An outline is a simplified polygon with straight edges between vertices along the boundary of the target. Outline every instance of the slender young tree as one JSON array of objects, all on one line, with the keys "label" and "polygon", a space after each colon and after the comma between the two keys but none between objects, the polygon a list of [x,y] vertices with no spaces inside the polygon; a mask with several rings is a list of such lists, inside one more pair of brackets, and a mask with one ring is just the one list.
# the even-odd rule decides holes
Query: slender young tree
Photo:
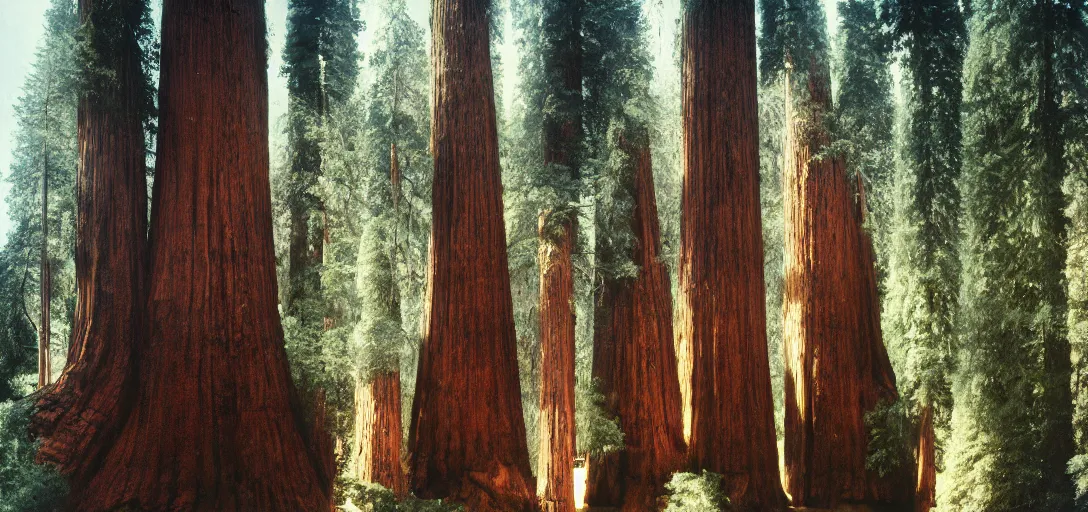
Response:
[{"label": "slender young tree", "polygon": [[76,184],[77,208],[76,271],[78,298],[68,364],[58,383],[39,399],[33,428],[42,440],[38,459],[54,464],[78,486],[84,485],[120,428],[131,403],[134,373],[132,357],[144,304],[142,292],[146,271],[147,206],[145,124],[153,109],[145,48],[151,37],[151,20],[145,0],[114,2],[83,0],[79,6],[84,41],[81,73],[83,77],[78,119],[79,161]]},{"label": "slender young tree", "polygon": [[163,5],[157,170],[153,197],[147,308],[140,329],[135,404],[120,434],[87,487],[71,498],[81,510],[100,511],[127,507],[148,510],[328,510],[333,469],[324,464],[330,458],[307,447],[322,445],[319,431],[310,441],[299,428],[304,422],[292,408],[293,385],[290,380],[277,307],[268,169],[267,50],[263,1],[166,0]]},{"label": "slender young tree", "polygon": [[1070,346],[1067,329],[1066,240],[1068,229],[1062,184],[1069,167],[1068,153],[1072,99],[1083,90],[1084,60],[1069,60],[1070,55],[1084,56],[1086,7],[1081,3],[1043,1],[1027,3],[995,0],[974,3],[965,68],[963,197],[964,221],[961,354],[953,387],[955,406],[947,476],[938,492],[939,507],[948,510],[1073,510],[1073,484],[1066,469],[1074,450],[1073,442]]},{"label": "slender young tree", "polygon": [[867,472],[868,436],[864,415],[881,403],[896,400],[895,378],[880,335],[879,312],[872,243],[862,226],[866,209],[862,181],[847,171],[844,157],[833,149],[829,123],[832,108],[824,13],[818,2],[806,0],[789,8],[779,29],[790,28],[780,37],[786,62],[785,93],[786,117],[786,162],[783,179],[785,222],[784,316],[783,329],[786,382],[785,441],[786,486],[795,506],[820,507],[901,499]]},{"label": "slender young tree", "polygon": [[710,470],[723,476],[723,488],[734,504],[750,510],[783,510],[787,504],[779,474],[767,346],[766,313],[763,276],[763,242],[760,219],[755,14],[755,0],[724,1],[694,0],[685,3],[683,38],[684,173],[679,281],[679,336],[689,352],[684,355],[690,364],[690,421],[689,458],[694,471]]},{"label": "slender young tree", "polygon": [[591,372],[603,391],[605,410],[619,418],[625,449],[589,458],[586,503],[592,506],[618,506],[629,512],[655,509],[658,497],[664,494],[664,484],[683,463],[684,444],[677,362],[673,336],[671,285],[666,267],[661,260],[660,228],[654,187],[650,140],[654,105],[648,90],[653,72],[646,47],[646,26],[640,1],[619,0],[587,3],[584,32],[586,42],[585,75],[587,139],[596,174],[595,248],[596,258],[593,367]]},{"label": "slender young tree", "polygon": [[936,470],[939,464],[938,454],[946,444],[952,407],[951,381],[958,344],[956,332],[960,270],[958,250],[959,239],[960,199],[958,182],[961,165],[962,137],[961,133],[962,71],[966,39],[965,16],[956,0],[930,1],[901,0],[894,11],[895,36],[904,50],[905,124],[900,162],[895,171],[892,222],[890,226],[885,315],[889,345],[905,362],[900,389],[919,420],[915,511],[924,512],[935,506]]},{"label": "slender young tree", "polygon": [[535,507],[530,489],[531,475],[523,419],[502,205],[498,147],[490,52],[490,2],[486,0],[434,0],[432,12],[432,45],[433,73],[431,146],[434,160],[431,242],[423,341],[409,433],[410,489],[422,498],[449,498],[479,512],[527,511]]}]

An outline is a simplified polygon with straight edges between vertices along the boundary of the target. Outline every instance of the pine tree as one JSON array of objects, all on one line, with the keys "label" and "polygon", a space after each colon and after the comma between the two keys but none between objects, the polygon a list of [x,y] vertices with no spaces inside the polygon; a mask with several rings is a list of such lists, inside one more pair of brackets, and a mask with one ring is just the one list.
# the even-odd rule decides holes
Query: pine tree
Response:
[{"label": "pine tree", "polygon": [[679,335],[690,362],[691,409],[690,456],[693,471],[711,471],[723,476],[723,486],[732,503],[750,510],[783,510],[787,504],[779,475],[766,336],[766,312],[763,289],[763,243],[760,223],[755,13],[755,2],[687,2],[683,27],[684,77],[684,173],[680,279]]},{"label": "pine tree", "polygon": [[893,180],[892,217],[888,223],[888,256],[884,317],[889,345],[904,365],[900,386],[906,404],[919,419],[915,511],[923,512],[935,506],[936,473],[947,438],[952,407],[951,382],[958,342],[956,332],[960,269],[958,253],[960,212],[958,181],[961,165],[961,130],[962,68],[966,39],[965,16],[956,1],[899,1],[894,12],[895,35],[904,51],[904,87],[905,106],[900,157]]},{"label": "pine tree", "polygon": [[1073,452],[1071,352],[1067,328],[1067,287],[1062,269],[1066,262],[1068,228],[1062,184],[1068,169],[1069,97],[1083,87],[1083,64],[1068,61],[1069,52],[1083,56],[1085,5],[1045,1],[1029,3],[989,1],[974,3],[965,68],[963,197],[965,217],[964,226],[962,298],[962,347],[953,392],[956,405],[953,415],[948,474],[937,494],[940,508],[947,510],[1073,510],[1073,486],[1066,469]]},{"label": "pine tree", "polygon": [[409,434],[410,489],[421,498],[449,498],[479,512],[527,511],[535,506],[530,489],[531,473],[520,401],[517,353],[503,217],[497,132],[489,34],[491,2],[487,0],[434,0],[432,14],[433,93],[431,145],[434,161],[430,258],[428,265],[423,340]]},{"label": "pine tree", "polygon": [[620,506],[625,510],[647,510],[653,508],[672,472],[680,468],[684,451],[683,428],[675,347],[673,341],[671,285],[665,265],[660,261],[661,246],[650,142],[655,109],[649,90],[653,72],[646,49],[646,25],[639,1],[611,0],[588,3],[585,18],[585,121],[588,150],[596,179],[595,202],[595,290],[593,377],[601,384],[606,412],[617,417],[624,436],[624,451],[592,457],[588,463],[587,504],[594,506]]},{"label": "pine tree", "polygon": [[14,109],[18,122],[12,166],[7,177],[12,187],[7,199],[9,216],[16,225],[25,224],[28,229],[12,239],[20,241],[18,245],[9,245],[8,250],[18,253],[33,253],[33,268],[20,286],[26,296],[28,314],[38,337],[38,386],[52,383],[52,339],[68,340],[75,300],[71,268],[75,205],[73,189],[77,157],[76,128],[77,47],[76,36],[78,17],[72,0],[54,0],[46,14],[46,33],[36,53],[33,67],[23,86],[24,93]]},{"label": "pine tree", "polygon": [[322,174],[322,128],[334,111],[349,102],[353,94],[358,74],[359,56],[355,38],[361,29],[357,4],[354,0],[292,0],[288,7],[287,38],[282,72],[288,79],[287,149],[290,161],[285,200],[290,213],[288,267],[284,298],[285,314],[296,318],[307,332],[303,336],[318,337],[328,313],[321,296],[321,270],[328,231],[325,208],[318,182]]},{"label": "pine tree", "polygon": [[79,106],[79,164],[76,195],[78,201],[76,255],[78,301],[69,361],[58,383],[38,400],[34,428],[43,440],[38,458],[52,463],[69,476],[76,488],[86,484],[104,449],[110,445],[131,405],[134,371],[132,356],[144,306],[143,286],[146,273],[147,200],[145,126],[153,113],[152,88],[148,79],[151,63],[146,50],[152,42],[150,12],[145,0],[110,3],[87,0],[80,3],[82,88]]},{"label": "pine tree", "polygon": [[150,228],[148,301],[140,331],[134,406],[119,435],[84,492],[74,499],[81,510],[98,511],[129,507],[148,510],[328,510],[332,486],[331,447],[321,431],[306,433],[299,426],[305,423],[293,406],[295,390],[290,378],[276,303],[277,296],[268,169],[268,114],[264,4],[257,0],[235,1],[228,5],[212,0],[167,0],[163,5],[161,77],[157,161]]}]

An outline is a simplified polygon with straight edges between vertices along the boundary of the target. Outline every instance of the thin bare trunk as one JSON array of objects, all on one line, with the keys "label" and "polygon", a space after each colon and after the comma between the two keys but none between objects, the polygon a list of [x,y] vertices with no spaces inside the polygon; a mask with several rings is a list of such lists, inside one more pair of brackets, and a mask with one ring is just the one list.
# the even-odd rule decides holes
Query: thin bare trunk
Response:
[{"label": "thin bare trunk", "polygon": [[356,386],[356,428],[357,450],[355,455],[356,475],[360,481],[376,483],[393,491],[398,497],[405,497],[407,486],[401,460],[402,427],[401,420],[401,387],[399,371],[388,371],[372,377],[369,382],[359,381]]},{"label": "thin bare trunk", "polygon": [[935,496],[936,480],[936,455],[933,416],[933,406],[926,406],[923,410],[919,431],[917,451],[917,466],[916,483],[914,491],[915,507],[915,512],[927,512],[936,506]]}]

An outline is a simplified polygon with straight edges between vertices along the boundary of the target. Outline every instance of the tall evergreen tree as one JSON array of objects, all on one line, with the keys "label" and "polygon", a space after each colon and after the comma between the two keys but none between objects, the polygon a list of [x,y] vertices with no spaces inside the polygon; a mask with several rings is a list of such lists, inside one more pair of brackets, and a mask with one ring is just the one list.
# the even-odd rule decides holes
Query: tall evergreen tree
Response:
[{"label": "tall evergreen tree", "polygon": [[692,370],[690,376],[690,457],[693,469],[710,471],[723,475],[723,485],[732,503],[750,510],[783,510],[787,503],[780,481],[766,337],[766,313],[763,278],[763,242],[760,222],[755,1],[719,2],[694,0],[685,4],[683,35],[684,174],[679,286],[679,334]]},{"label": "tall evergreen tree", "polygon": [[892,217],[884,226],[888,229],[888,256],[884,317],[889,345],[904,365],[899,385],[907,405],[919,419],[916,487],[915,492],[916,511],[926,511],[935,505],[936,473],[947,437],[952,408],[951,382],[958,343],[956,332],[960,270],[958,253],[960,213],[959,181],[962,144],[961,126],[962,70],[966,39],[965,16],[956,0],[928,1],[900,0],[893,11],[894,35],[904,52],[904,125],[900,155],[893,180]]},{"label": "tall evergreen tree", "polygon": [[846,503],[886,502],[905,500],[903,482],[880,482],[866,467],[869,437],[864,416],[882,403],[896,400],[895,378],[881,336],[872,240],[862,226],[866,214],[864,182],[848,172],[844,156],[833,144],[832,103],[825,16],[818,1],[804,0],[788,4],[781,12],[776,34],[764,34],[765,40],[781,43],[785,64],[786,145],[783,178],[785,229],[784,310],[783,332],[786,382],[785,405],[785,447],[786,485],[795,506],[826,507]]},{"label": "tall evergreen tree", "polygon": [[1064,272],[1068,228],[1062,184],[1068,169],[1069,95],[1084,88],[1083,64],[1066,60],[1071,50],[1084,47],[1085,5],[1045,0],[1030,3],[996,0],[974,3],[965,69],[963,198],[965,215],[964,227],[962,301],[962,347],[953,392],[955,402],[949,471],[938,495],[939,506],[946,510],[1073,510],[1073,486],[1066,469],[1073,452],[1071,353],[1067,327],[1067,289]]},{"label": "tall evergreen tree", "polygon": [[622,506],[623,510],[651,510],[670,475],[681,466],[684,450],[683,430],[676,353],[673,343],[671,285],[666,266],[660,260],[661,246],[650,144],[655,108],[649,92],[653,71],[646,45],[646,25],[640,1],[608,0],[588,3],[585,18],[585,124],[589,155],[596,177],[595,204],[595,291],[593,377],[599,381],[605,397],[605,410],[618,417],[626,446],[621,452],[590,458],[586,502],[592,506]]},{"label": "tall evergreen tree", "polygon": [[147,52],[152,42],[152,28],[147,1],[105,2],[86,0],[80,2],[82,50],[80,69],[82,80],[79,108],[79,162],[76,193],[78,199],[76,253],[78,305],[68,365],[56,386],[38,400],[34,429],[43,439],[39,458],[51,462],[70,476],[75,488],[86,485],[104,450],[111,444],[130,407],[135,373],[132,358],[144,306],[143,286],[146,272],[147,203],[145,126],[154,109],[149,74],[151,62]]},{"label": "tall evergreen tree", "polygon": [[347,103],[353,95],[358,74],[359,59],[356,38],[361,26],[357,4],[354,0],[292,0],[288,7],[287,33],[283,71],[288,80],[287,148],[290,165],[285,202],[290,213],[288,267],[284,298],[285,314],[296,318],[314,337],[322,329],[327,311],[321,296],[321,266],[324,260],[324,245],[328,236],[322,195],[319,189],[319,179],[322,174],[321,128],[335,109]]},{"label": "tall evergreen tree", "polygon": [[45,36],[36,53],[32,70],[23,87],[24,94],[14,108],[18,122],[12,166],[7,177],[12,187],[7,199],[9,216],[16,225],[25,225],[28,229],[10,240],[18,241],[18,245],[9,245],[9,250],[19,253],[33,253],[33,267],[20,287],[26,295],[27,311],[38,337],[38,387],[52,382],[52,339],[68,339],[75,302],[72,271],[75,204],[73,190],[77,157],[76,129],[77,83],[77,49],[76,34],[79,23],[75,2],[71,0],[54,0],[46,14]]},{"label": "tall evergreen tree", "polygon": [[880,11],[881,2],[874,0],[841,0],[838,5],[840,24],[838,49],[840,53],[837,72],[839,85],[835,104],[837,111],[836,123],[843,142],[847,143],[847,160],[852,171],[860,173],[866,187],[869,223],[867,227],[876,244],[878,269],[885,269],[887,256],[887,229],[891,215],[891,190],[893,167],[893,120],[895,116],[892,95],[891,56],[892,44],[891,32],[886,29],[884,17]]},{"label": "tall evergreen tree", "polygon": [[[361,305],[355,340],[361,359],[356,390],[356,475],[363,481],[377,482],[401,494],[406,490],[400,455],[402,436],[402,367],[413,377],[415,357],[401,357],[412,347],[405,341],[418,338],[419,307],[429,221],[424,215],[431,171],[427,139],[429,131],[428,63],[422,28],[409,17],[405,0],[388,0],[381,5],[384,23],[378,30],[369,68],[376,78],[368,92],[369,102],[361,143],[366,154],[362,196],[366,197],[364,233],[358,240],[358,286]],[[401,318],[409,318],[407,327]]]}]

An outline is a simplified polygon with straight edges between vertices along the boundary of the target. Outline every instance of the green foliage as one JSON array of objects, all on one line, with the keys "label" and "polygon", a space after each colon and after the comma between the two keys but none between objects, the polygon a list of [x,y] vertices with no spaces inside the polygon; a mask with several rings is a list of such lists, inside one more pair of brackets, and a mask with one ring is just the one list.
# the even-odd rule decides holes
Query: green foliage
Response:
[{"label": "green foliage", "polygon": [[882,477],[892,474],[911,462],[914,458],[917,429],[910,406],[903,399],[889,403],[883,401],[865,415],[866,426],[869,433],[868,451],[866,463],[866,467]]},{"label": "green foliage", "polygon": [[[158,69],[158,44],[147,0],[116,0],[91,3],[90,12],[84,14],[84,20],[77,34],[77,57],[81,66],[81,89],[101,101],[117,101],[122,98],[101,92],[117,90],[122,79],[133,79],[138,85],[139,96],[135,98],[142,118],[151,132],[156,111],[154,95],[156,90],[151,80],[151,74]],[[127,59],[135,59],[139,61],[138,77],[119,77],[116,72]]]},{"label": "green foliage", "polygon": [[782,348],[783,340],[781,307],[783,303],[784,283],[784,223],[782,177],[784,161],[782,135],[785,129],[785,108],[782,82],[778,81],[760,86],[758,103],[760,158],[760,195],[762,228],[764,244],[764,273],[766,294],[768,350],[777,437],[781,440],[784,435],[784,399],[785,373]]},{"label": "green foliage", "polygon": [[1068,166],[1065,143],[1068,110],[1063,98],[1083,90],[1083,61],[1077,66],[1058,66],[1068,48],[1084,47],[1084,6],[1051,3],[987,2],[975,5],[965,69],[964,168],[962,187],[965,211],[962,292],[962,350],[953,389],[956,405],[953,415],[948,471],[942,484],[941,507],[947,510],[1067,510],[1072,506],[1073,484],[1065,470],[1073,450],[1066,284],[1061,270],[1066,263],[1066,207],[1061,188]]},{"label": "green foliage", "polygon": [[673,474],[671,481],[666,484],[666,488],[669,493],[668,500],[665,512],[720,512],[731,509],[730,501],[721,487],[722,479],[721,475],[704,470],[701,474],[680,472]]},{"label": "green foliage", "polygon": [[825,73],[828,67],[829,48],[826,18],[820,0],[759,0],[762,23],[759,44],[761,51],[760,74],[764,84],[771,84],[778,80],[788,64],[792,66],[794,74],[807,72],[812,69]]},{"label": "green foliage", "polygon": [[[23,347],[29,342],[27,326],[36,338],[41,315],[40,298],[40,248],[42,244],[42,204],[41,183],[44,172],[49,181],[48,238],[45,242],[52,276],[50,298],[51,340],[69,340],[75,305],[74,258],[75,226],[75,203],[74,182],[77,164],[76,112],[79,74],[76,37],[78,22],[75,2],[71,0],[54,0],[46,14],[45,32],[36,52],[31,71],[24,80],[23,93],[15,106],[16,128],[12,164],[4,177],[12,187],[7,196],[8,215],[16,229],[9,234],[2,259],[9,262],[5,285],[8,312],[23,314],[28,324],[9,316],[7,327],[0,330],[0,347]],[[58,372],[63,366],[64,350],[53,349],[54,367]]]},{"label": "green foliage", "polygon": [[618,418],[609,414],[604,407],[605,398],[600,389],[600,384],[598,380],[579,380],[575,390],[576,430],[577,452],[581,454],[601,454],[621,450],[624,446],[624,436],[619,424]]},{"label": "green foliage", "polygon": [[361,319],[356,327],[355,342],[358,359],[358,373],[361,380],[367,382],[378,374],[400,369],[400,355],[407,339],[402,327],[399,293],[394,280],[394,267],[389,252],[392,247],[390,234],[380,219],[373,219],[368,224],[360,243],[358,288],[361,302]]},{"label": "green foliage", "polygon": [[458,504],[450,503],[444,503],[440,500],[424,500],[411,496],[402,500],[398,500],[393,492],[377,484],[368,484],[353,481],[344,483],[342,499],[346,500],[363,512],[463,512],[463,507]]},{"label": "green foliage", "polygon": [[36,456],[38,445],[29,438],[29,424],[32,400],[23,400],[16,402],[0,402],[0,512],[51,512],[60,511],[67,495],[67,486],[63,477],[50,467],[36,464],[34,460]]}]

